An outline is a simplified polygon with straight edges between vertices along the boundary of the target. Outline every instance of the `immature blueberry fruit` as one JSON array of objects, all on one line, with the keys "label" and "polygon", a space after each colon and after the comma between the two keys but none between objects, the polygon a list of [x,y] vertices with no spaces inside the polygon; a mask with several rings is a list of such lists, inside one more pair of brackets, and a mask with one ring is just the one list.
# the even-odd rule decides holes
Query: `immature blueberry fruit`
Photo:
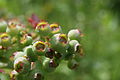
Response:
[{"label": "immature blueberry fruit", "polygon": [[24,48],[24,52],[28,58],[29,60],[29,61],[33,62],[37,60],[37,55],[34,53],[32,48],[34,47],[31,45],[30,45]]},{"label": "immature blueberry fruit", "polygon": [[48,22],[42,21],[38,23],[35,30],[36,30],[36,33],[37,31],[40,35],[40,36],[44,37],[49,35],[48,34],[50,33],[50,28]]},{"label": "immature blueberry fruit", "polygon": [[0,33],[6,32],[6,30],[7,26],[8,26],[6,21],[2,20],[0,20]]},{"label": "immature blueberry fruit", "polygon": [[27,46],[31,44],[32,44],[33,39],[31,38],[33,37],[29,36],[27,34],[25,35],[21,38],[20,42],[23,46]]},{"label": "immature blueberry fruit", "polygon": [[17,58],[14,62],[14,70],[18,72],[19,73],[25,73],[29,71],[30,69],[30,64],[28,60],[24,57],[21,57]]},{"label": "immature blueberry fruit", "polygon": [[61,29],[61,28],[58,24],[54,23],[52,24],[50,24],[51,34],[51,35],[56,34],[62,32]]},{"label": "immature blueberry fruit", "polygon": [[9,34],[5,33],[4,33],[0,35],[0,44],[4,47],[9,47],[11,43],[11,38]]},{"label": "immature blueberry fruit", "polygon": [[70,30],[68,33],[68,38],[69,36],[70,40],[76,40],[80,41],[81,36],[84,35],[79,31],[81,30],[76,29],[72,29],[74,30]]},{"label": "immature blueberry fruit", "polygon": [[81,46],[77,40],[73,40],[69,41],[68,45],[69,43],[68,52],[68,53],[73,54],[80,51],[79,50],[79,49]]},{"label": "immature blueberry fruit", "polygon": [[36,53],[34,54],[40,55],[38,56],[44,55],[46,48],[46,44],[42,41],[36,41],[33,45],[33,51]]},{"label": "immature blueberry fruit", "polygon": [[15,53],[14,60],[15,60],[20,57],[26,56],[26,53],[25,53],[21,51],[19,52],[15,52],[14,55]]},{"label": "immature blueberry fruit", "polygon": [[8,23],[8,28],[7,26],[6,32],[12,36],[17,36],[21,33],[19,32],[24,29],[24,25],[20,24],[20,22],[18,20],[14,19],[15,20],[10,20]]},{"label": "immature blueberry fruit", "polygon": [[66,49],[68,45],[67,46],[68,42],[68,39],[66,35],[67,34],[62,34],[61,33],[57,34],[53,35],[53,36],[50,41],[51,47],[52,48],[58,52],[63,54],[66,53]]},{"label": "immature blueberry fruit", "polygon": [[43,67],[46,72],[53,72],[59,64],[58,63],[58,62],[53,59],[46,58],[43,63]]}]

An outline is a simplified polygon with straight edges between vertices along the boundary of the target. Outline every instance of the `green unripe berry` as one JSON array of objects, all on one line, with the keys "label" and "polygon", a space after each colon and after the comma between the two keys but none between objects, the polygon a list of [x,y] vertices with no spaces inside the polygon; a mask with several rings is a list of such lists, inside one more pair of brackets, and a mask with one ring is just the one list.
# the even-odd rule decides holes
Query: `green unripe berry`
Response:
[{"label": "green unripe berry", "polygon": [[24,57],[21,57],[17,58],[14,62],[14,67],[15,71],[17,71],[19,73],[25,73],[29,71],[30,69],[30,64],[28,60]]},{"label": "green unripe berry", "polygon": [[23,52],[15,52],[14,55],[15,53],[14,60],[15,60],[20,57],[26,56],[27,55]]},{"label": "green unripe berry", "polygon": [[71,42],[70,40],[68,44],[69,44],[68,50],[67,48],[68,52],[68,53],[73,54],[77,52],[78,52],[78,51],[80,47],[81,46],[77,40],[71,40]]},{"label": "green unripe berry", "polygon": [[33,49],[34,53],[40,56],[44,55],[45,53],[46,48],[46,44],[42,41],[36,41],[33,45]]},{"label": "green unripe berry", "polygon": [[70,30],[68,33],[68,38],[70,38],[70,40],[76,40],[80,41],[80,39],[82,35],[82,33],[77,29],[72,29],[74,30]]},{"label": "green unripe berry", "polygon": [[33,62],[37,60],[37,55],[34,53],[32,48],[34,47],[31,45],[29,46],[28,46],[24,48],[24,52],[30,61]]},{"label": "green unripe berry", "polygon": [[53,35],[53,36],[50,41],[50,44],[51,48],[52,48],[56,51],[63,54],[66,53],[66,49],[68,45],[67,46],[68,40],[68,39],[66,35],[67,34],[59,34],[61,33],[57,34]]},{"label": "green unripe berry", "polygon": [[52,59],[46,58],[43,63],[43,67],[46,72],[53,72],[59,64],[54,60]]},{"label": "green unripe berry", "polygon": [[4,47],[9,47],[11,44],[11,38],[9,34],[5,33],[4,33],[0,35],[0,44]]},{"label": "green unripe berry", "polygon": [[19,36],[20,32],[20,31],[24,29],[24,26],[23,25],[19,23],[20,22],[16,20],[12,20],[8,22],[8,26],[6,30],[6,32],[12,36]]},{"label": "green unripe berry", "polygon": [[31,36],[25,35],[21,38],[20,42],[23,46],[27,46],[31,44],[32,44],[33,39],[32,38]]},{"label": "green unripe berry", "polygon": [[47,34],[50,34],[50,28],[48,23],[44,21],[42,21],[38,23],[35,30],[36,30],[36,32],[40,34],[41,37],[45,37],[49,35]]},{"label": "green unripe berry", "polygon": [[49,25],[51,26],[50,27],[51,31],[49,37],[53,36],[54,34],[61,33],[62,32],[61,28],[58,24],[54,23]]}]

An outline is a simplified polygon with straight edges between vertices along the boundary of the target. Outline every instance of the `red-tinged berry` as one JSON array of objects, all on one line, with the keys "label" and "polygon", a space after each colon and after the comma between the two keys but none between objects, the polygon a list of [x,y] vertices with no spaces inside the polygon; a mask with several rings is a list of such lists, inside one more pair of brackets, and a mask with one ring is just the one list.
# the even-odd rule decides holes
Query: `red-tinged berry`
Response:
[{"label": "red-tinged berry", "polygon": [[35,30],[36,30],[36,32],[40,34],[41,37],[47,37],[50,33],[50,28],[48,23],[44,21],[42,21],[38,23]]},{"label": "red-tinged berry", "polygon": [[50,44],[51,48],[52,48],[58,52],[62,54],[66,53],[66,49],[68,46],[68,39],[66,34],[59,34],[61,33],[57,34],[53,35],[53,36],[50,41]]},{"label": "red-tinged berry", "polygon": [[25,26],[20,23],[17,19],[12,19],[14,20],[10,20],[8,23],[8,26],[6,30],[6,32],[12,36],[19,36],[20,32],[21,31],[25,29]]},{"label": "red-tinged berry", "polygon": [[42,41],[36,41],[33,45],[33,50],[35,54],[40,55],[38,56],[44,55],[46,48],[46,44]]},{"label": "red-tinged berry", "polygon": [[24,57],[21,57],[17,58],[14,62],[14,67],[15,71],[17,71],[19,73],[25,73],[29,71],[30,69],[30,64],[28,60]]}]

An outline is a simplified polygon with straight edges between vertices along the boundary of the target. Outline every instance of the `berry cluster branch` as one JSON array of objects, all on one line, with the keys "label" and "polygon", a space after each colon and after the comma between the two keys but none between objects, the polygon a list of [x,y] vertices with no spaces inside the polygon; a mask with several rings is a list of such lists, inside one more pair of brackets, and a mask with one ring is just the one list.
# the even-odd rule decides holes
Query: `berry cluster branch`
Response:
[{"label": "berry cluster branch", "polygon": [[[7,63],[8,63],[8,65],[3,67],[7,67],[11,69],[12,70],[9,74],[9,78],[12,80],[20,80],[24,79],[31,80],[43,80],[45,75],[46,74],[50,73],[56,70],[57,66],[58,67],[62,60],[64,60],[68,62],[67,64],[68,68],[72,69],[76,69],[77,68],[79,64],[78,65],[81,56],[83,56],[83,49],[81,44],[80,43],[83,35],[79,29],[73,29],[68,32],[68,34],[64,34],[62,31],[62,27],[58,24],[55,23],[49,24],[47,21],[41,20],[37,17],[38,16],[32,15],[28,20],[32,27],[32,29],[27,27],[18,20],[16,19],[14,19],[6,21],[1,19],[0,22],[0,62]],[[5,73],[1,68],[0,70],[1,72]]]}]

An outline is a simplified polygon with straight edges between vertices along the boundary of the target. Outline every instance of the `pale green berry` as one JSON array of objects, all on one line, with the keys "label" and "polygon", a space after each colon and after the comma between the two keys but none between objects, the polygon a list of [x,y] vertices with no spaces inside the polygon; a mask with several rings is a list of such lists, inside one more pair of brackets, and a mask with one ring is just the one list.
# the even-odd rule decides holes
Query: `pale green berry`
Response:
[{"label": "pale green berry", "polygon": [[53,72],[59,64],[53,59],[46,58],[43,62],[43,67],[46,73],[47,72]]},{"label": "pale green berry", "polygon": [[7,26],[6,32],[12,36],[19,36],[20,32],[20,31],[24,30],[24,25],[20,24],[20,22],[16,20],[10,20],[8,23],[8,28]]},{"label": "pale green berry", "polygon": [[33,39],[32,38],[31,36],[25,35],[21,38],[20,42],[23,46],[27,46],[31,44],[32,44]]},{"label": "pale green berry", "polygon": [[72,53],[76,53],[79,49],[81,45],[79,43],[77,40],[73,40],[69,41],[68,45],[69,43],[68,52]]},{"label": "pale green berry", "polygon": [[26,53],[22,52],[16,52],[14,53],[15,57],[14,55],[14,60],[15,60],[20,57],[26,56]]},{"label": "pale green berry", "polygon": [[14,70],[18,72],[19,73],[25,73],[29,71],[30,69],[30,64],[28,60],[24,57],[18,57],[14,62]]},{"label": "pale green berry", "polygon": [[40,56],[44,55],[45,54],[46,46],[45,42],[41,41],[36,41],[33,45],[33,49],[34,53]]},{"label": "pale green berry", "polygon": [[84,35],[80,32],[81,31],[77,29],[73,29],[69,31],[68,34],[68,38],[71,40],[76,40],[80,41],[82,35]]},{"label": "pale green berry", "polygon": [[31,45],[30,45],[24,48],[24,52],[28,58],[29,60],[29,61],[33,62],[37,60],[37,55],[34,53],[32,48],[34,47]]},{"label": "pale green berry", "polygon": [[51,48],[52,48],[56,51],[62,54],[66,53],[66,48],[68,47],[67,43],[68,45],[68,39],[66,35],[67,34],[62,34],[61,33],[57,34],[53,35],[53,36],[50,40],[50,44]]},{"label": "pale green berry", "polygon": [[38,23],[36,27],[35,31],[40,34],[41,37],[45,37],[49,35],[50,33],[50,28],[48,23],[44,21],[42,21]]}]

